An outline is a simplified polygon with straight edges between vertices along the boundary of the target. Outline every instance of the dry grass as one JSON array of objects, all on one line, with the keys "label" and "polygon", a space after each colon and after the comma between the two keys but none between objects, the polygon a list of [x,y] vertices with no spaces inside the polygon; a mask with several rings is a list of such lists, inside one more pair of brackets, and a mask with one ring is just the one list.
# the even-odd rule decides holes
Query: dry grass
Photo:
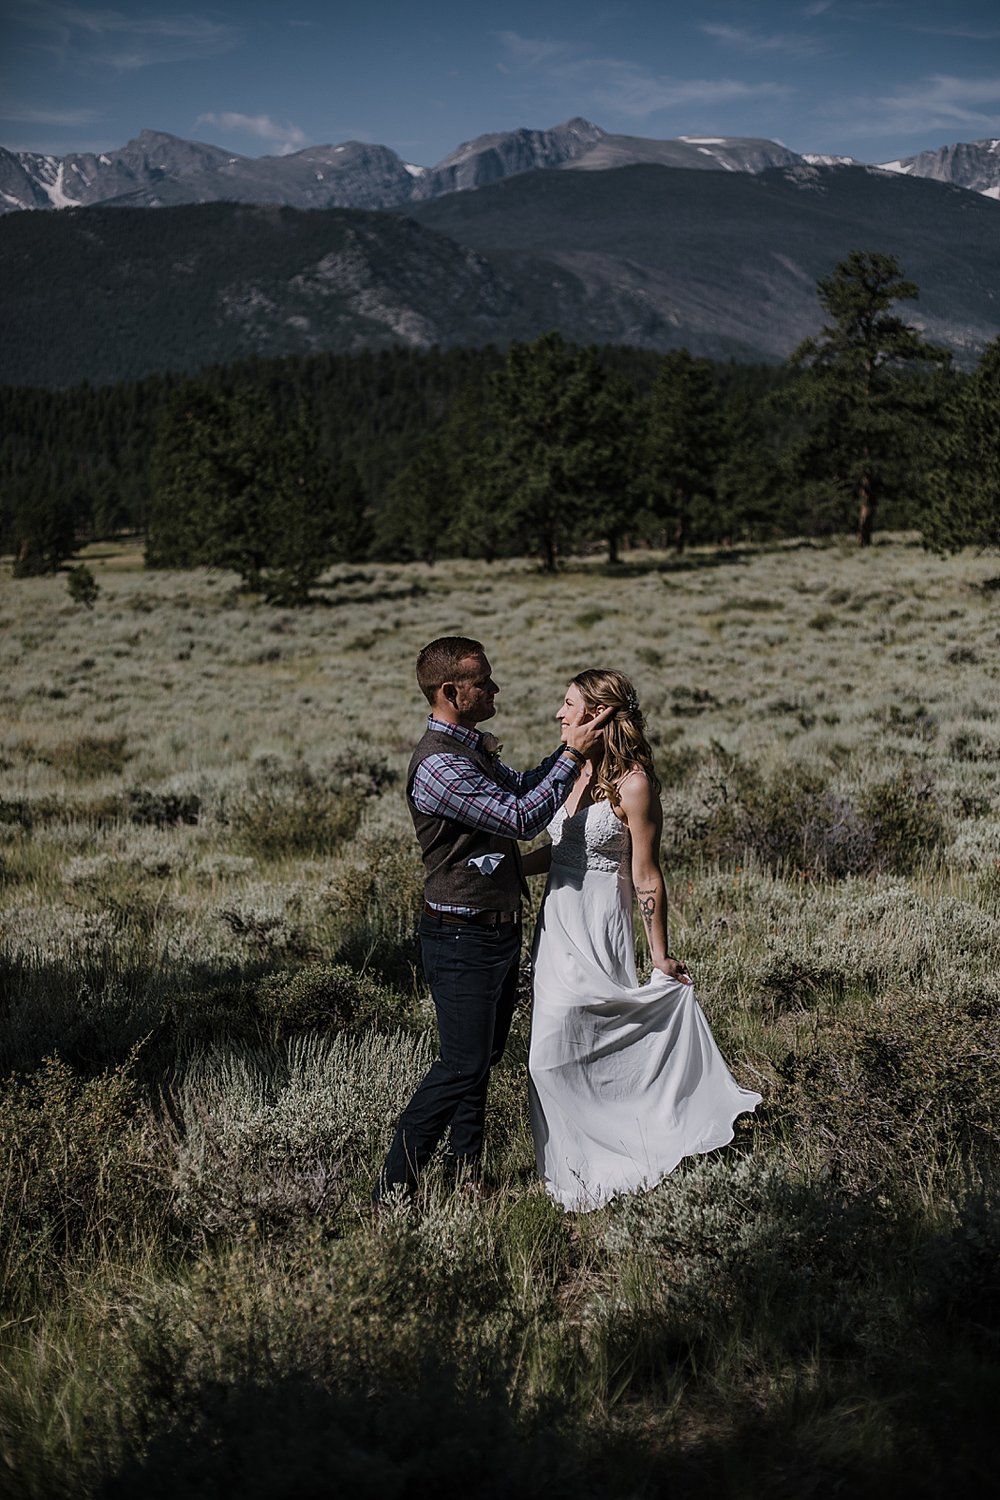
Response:
[{"label": "dry grass", "polygon": [[[615,572],[586,559],[551,580],[524,563],[336,569],[313,610],[283,611],[240,596],[227,574],[143,572],[136,548],[89,549],[100,592],[92,611],[71,604],[63,579],[0,580],[6,670],[0,689],[0,1068],[21,1078],[5,1085],[1,1249],[8,1272],[0,1383],[0,1441],[13,1493],[33,1496],[315,1493],[517,1495],[768,1494],[939,1494],[943,1483],[986,1478],[1000,1316],[996,1295],[1000,892],[1000,598],[995,557],[936,560],[902,537],[870,550],[803,544],[742,554],[633,555]],[[500,1193],[484,1203],[448,1198],[432,1170],[419,1206],[369,1223],[364,1204],[398,1097],[426,1052],[430,1015],[412,936],[420,873],[397,780],[424,718],[412,661],[427,639],[456,631],[483,639],[502,687],[496,726],[513,764],[530,764],[556,741],[553,716],[567,678],[586,666],[621,666],[635,677],[664,771],[673,946],[690,960],[716,1034],[740,1079],[765,1093],[765,1107],[725,1154],[683,1168],[656,1192],[574,1222],[553,1209],[533,1182],[523,1082],[528,1017],[522,1012],[495,1087],[489,1147]]]}]

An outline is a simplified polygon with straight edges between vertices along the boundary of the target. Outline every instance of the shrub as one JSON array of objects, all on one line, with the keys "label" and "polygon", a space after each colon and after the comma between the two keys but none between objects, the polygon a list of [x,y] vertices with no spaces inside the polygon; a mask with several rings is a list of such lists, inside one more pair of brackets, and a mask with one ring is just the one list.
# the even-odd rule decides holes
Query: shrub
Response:
[{"label": "shrub", "polygon": [[948,748],[950,757],[956,761],[968,763],[988,763],[1000,760],[1000,747],[995,738],[986,738],[981,732],[971,729],[963,729],[951,737]]},{"label": "shrub", "polygon": [[490,1224],[477,1206],[453,1200],[418,1214],[382,1215],[376,1227],[336,1240],[304,1232],[263,1253],[252,1242],[199,1267],[181,1296],[163,1297],[122,1331],[140,1354],[134,1392],[122,1404],[122,1448],[131,1455],[100,1491],[109,1500],[240,1494],[251,1500],[343,1494],[366,1500],[429,1494],[444,1500],[495,1500],[515,1494],[527,1500],[591,1500],[626,1490],[608,1482],[622,1458],[606,1433],[591,1438],[583,1425],[570,1433],[571,1401],[561,1389],[546,1404],[525,1399],[526,1329],[503,1310],[505,1290]]},{"label": "shrub", "polygon": [[826,1180],[812,1182],[777,1161],[717,1155],[693,1159],[651,1194],[629,1196],[612,1210],[602,1239],[608,1267],[604,1288],[590,1309],[608,1344],[607,1364],[639,1384],[668,1377],[674,1365],[719,1356],[736,1332],[772,1350],[804,1356],[820,1336],[828,1352],[864,1347],[873,1339],[880,1316],[880,1289],[872,1285],[872,1270],[892,1233],[890,1216],[872,1199],[845,1196]]},{"label": "shrub", "polygon": [[881,871],[906,873],[947,838],[947,825],[930,776],[905,769],[863,791],[853,799],[829,786],[821,772],[793,762],[768,774],[715,746],[680,787],[669,787],[665,799],[665,835],[668,862],[678,863],[695,858],[741,863],[752,854],[774,873],[794,871],[829,879]]},{"label": "shrub", "polygon": [[966,1193],[953,1222],[933,1236],[921,1249],[917,1263],[917,1290],[923,1311],[953,1327],[957,1323],[972,1324],[980,1333],[1000,1331],[1000,1200],[995,1183],[988,1183]]},{"label": "shrub", "polygon": [[183,992],[169,999],[164,1025],[173,1049],[183,1057],[195,1049],[279,1045],[308,1030],[330,1037],[342,1031],[391,1030],[416,1025],[418,1018],[412,1000],[341,964],[308,964],[302,967]]},{"label": "shrub", "polygon": [[816,958],[810,954],[795,950],[782,952],[771,957],[760,976],[759,985],[769,1007],[775,1013],[806,1008],[823,996],[843,997],[848,977],[843,967],[835,967]]},{"label": "shrub", "polygon": [[780,1070],[786,1087],[780,1100],[798,1137],[820,1151],[839,1180],[858,1185],[905,1184],[933,1170],[935,1164],[954,1151],[990,1156],[1000,1144],[1000,1076],[995,1063],[1000,1044],[1000,1006],[990,991],[959,1005],[948,986],[925,993],[908,990],[885,998],[863,1023],[838,1020],[819,1032],[814,1048],[788,1057]]},{"label": "shrub", "polygon": [[264,860],[297,855],[327,855],[335,852],[357,830],[363,808],[362,800],[352,793],[342,794],[321,785],[306,768],[281,783],[254,782],[232,811],[230,820],[239,848]]},{"label": "shrub", "polygon": [[0,797],[0,824],[8,837],[14,830],[30,834],[37,826],[65,816],[65,804],[57,797]]},{"label": "shrub", "polygon": [[394,774],[382,758],[362,756],[347,750],[316,769],[301,761],[290,764],[266,757],[257,764],[242,795],[238,795],[228,812],[228,821],[242,849],[266,859],[293,855],[327,855],[335,852],[356,832],[366,799],[379,795],[394,779]]},{"label": "shrub", "polygon": [[39,758],[55,768],[82,780],[121,773],[129,757],[126,747],[127,741],[124,733],[104,736],[84,735],[76,739],[60,742],[40,754]]},{"label": "shrub", "polygon": [[312,964],[288,973],[269,976],[261,981],[257,989],[263,1018],[269,1024],[275,1039],[308,1030],[334,1032],[350,1028],[356,1030],[389,1024],[397,1025],[409,1015],[409,1004],[365,974],[359,974],[345,964]]},{"label": "shrub", "polygon": [[72,601],[89,609],[93,608],[100,593],[100,588],[90,568],[83,563],[69,569],[67,576],[67,591]]},{"label": "shrub", "polygon": [[305,958],[312,950],[310,939],[301,922],[295,919],[301,916],[301,908],[295,896],[289,901],[273,900],[274,893],[268,893],[273,898],[262,904],[246,899],[216,910],[217,919],[240,944],[261,962],[278,958]]},{"label": "shrub", "polygon": [[158,827],[197,823],[201,812],[201,802],[199,797],[192,793],[180,793],[160,788],[150,788],[138,785],[129,789],[116,799],[115,809],[120,816],[133,823]]},{"label": "shrub", "polygon": [[175,1161],[173,1180],[176,1210],[184,1222],[205,1232],[285,1229],[299,1220],[335,1210],[348,1192],[352,1174],[363,1169],[372,1173],[399,1112],[430,1060],[430,1044],[425,1038],[368,1036],[298,1037],[276,1052],[218,1054],[190,1067],[176,1098],[176,1125],[168,1134]]},{"label": "shrub", "polygon": [[912,870],[921,857],[942,843],[946,836],[946,823],[930,774],[905,767],[893,776],[864,791],[861,800],[861,812],[871,829],[879,868],[895,873],[905,873]]},{"label": "shrub", "polygon": [[418,912],[423,892],[423,873],[415,843],[410,837],[394,838],[382,834],[358,840],[350,866],[337,879],[335,898],[342,913],[350,920],[372,919],[375,914],[388,927],[410,926]]},{"label": "shrub", "polygon": [[390,983],[411,987],[419,964],[416,929],[423,892],[423,873],[414,840],[381,834],[359,838],[353,850],[350,864],[337,875],[329,895],[340,921],[340,954],[357,966],[375,967]]},{"label": "shrub", "polygon": [[[437,1500],[498,1500],[514,1494],[522,1500],[596,1500],[624,1491],[607,1489],[610,1465],[596,1477],[586,1436],[573,1436],[513,1411],[501,1387],[468,1393],[469,1374],[440,1355],[429,1338],[418,1374],[395,1373],[387,1357],[380,1368],[344,1361],[337,1375],[319,1381],[307,1373],[277,1374],[263,1365],[249,1337],[244,1368],[224,1384],[210,1374],[174,1391],[173,1402],[126,1463],[101,1491],[103,1500],[173,1500],[182,1493],[212,1500],[237,1493],[245,1500],[280,1500],[289,1496],[350,1496],[352,1500],[431,1495]],[[402,1342],[400,1329],[387,1340],[387,1352]]]},{"label": "shrub", "polygon": [[676,717],[689,717],[698,716],[713,707],[718,707],[718,699],[706,689],[692,688],[679,684],[672,691],[671,714]]},{"label": "shrub", "polygon": [[743,775],[743,817],[739,820],[741,841],[776,872],[783,867],[834,878],[871,869],[875,863],[873,834],[846,798],[829,791],[819,774],[797,765],[775,773],[768,781],[756,775]]},{"label": "shrub", "polygon": [[87,1080],[57,1058],[48,1057],[31,1077],[10,1081],[0,1102],[0,1173],[3,1179],[0,1253],[12,1277],[37,1275],[83,1253],[119,1252],[159,1216],[163,1201],[144,1163],[143,1121],[129,1063]]}]

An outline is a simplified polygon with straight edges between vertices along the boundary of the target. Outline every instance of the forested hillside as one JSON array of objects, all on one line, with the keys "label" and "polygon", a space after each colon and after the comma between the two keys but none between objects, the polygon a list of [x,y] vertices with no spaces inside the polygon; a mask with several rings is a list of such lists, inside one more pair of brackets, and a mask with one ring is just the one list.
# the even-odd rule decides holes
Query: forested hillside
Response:
[{"label": "forested hillside", "polygon": [[206,370],[196,378],[161,376],[130,384],[65,391],[0,390],[0,542],[21,574],[55,569],[85,541],[127,530],[145,535],[147,562],[159,566],[221,565],[238,573],[246,586],[302,602],[325,567],[338,560],[536,555],[549,572],[570,552],[602,547],[613,562],[624,544],[690,545],[830,534],[856,526],[863,544],[880,528],[918,527],[936,548],[991,543],[999,536],[1000,341],[989,348],[972,375],[954,369],[949,352],[926,341],[896,308],[917,299],[918,289],[888,256],[856,250],[817,286],[822,328],[797,348],[787,366],[712,363],[680,349],[661,356],[632,348],[573,346],[554,333],[507,349],[408,350],[241,363]]},{"label": "forested hillside", "polygon": [[215,202],[161,209],[96,208],[0,216],[0,382],[62,388],[84,381],[108,383],[247,359],[401,347],[506,346],[556,330],[569,342],[634,345],[664,352],[684,346],[700,357],[783,360],[815,326],[814,286],[855,246],[894,256],[920,286],[919,328],[967,367],[1000,331],[1000,204],[957,187],[843,167],[800,166],[754,174],[641,165],[596,172],[530,172],[400,211],[314,210]]}]

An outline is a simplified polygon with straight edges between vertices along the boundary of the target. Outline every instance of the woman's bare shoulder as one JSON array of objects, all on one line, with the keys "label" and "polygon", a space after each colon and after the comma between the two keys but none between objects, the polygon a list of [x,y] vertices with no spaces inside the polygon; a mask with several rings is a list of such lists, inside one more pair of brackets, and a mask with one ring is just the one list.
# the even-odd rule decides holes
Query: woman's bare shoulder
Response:
[{"label": "woman's bare shoulder", "polygon": [[616,788],[620,804],[626,813],[640,814],[649,811],[657,802],[656,788],[647,771],[642,765],[635,762],[618,782]]}]

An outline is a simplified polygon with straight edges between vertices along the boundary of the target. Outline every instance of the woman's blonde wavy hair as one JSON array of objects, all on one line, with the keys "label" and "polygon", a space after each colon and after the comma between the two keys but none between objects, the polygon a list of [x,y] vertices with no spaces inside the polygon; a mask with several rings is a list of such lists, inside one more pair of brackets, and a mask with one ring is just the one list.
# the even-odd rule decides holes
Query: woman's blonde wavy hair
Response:
[{"label": "woman's blonde wavy hair", "polygon": [[588,709],[595,712],[603,707],[614,707],[616,711],[604,728],[604,755],[596,775],[592,793],[594,800],[606,799],[616,805],[620,800],[617,788],[623,777],[636,766],[642,767],[656,791],[660,791],[660,783],[655,773],[652,750],[646,736],[644,719],[633,683],[624,673],[613,670],[591,669],[576,675],[571,681],[579,690]]}]

